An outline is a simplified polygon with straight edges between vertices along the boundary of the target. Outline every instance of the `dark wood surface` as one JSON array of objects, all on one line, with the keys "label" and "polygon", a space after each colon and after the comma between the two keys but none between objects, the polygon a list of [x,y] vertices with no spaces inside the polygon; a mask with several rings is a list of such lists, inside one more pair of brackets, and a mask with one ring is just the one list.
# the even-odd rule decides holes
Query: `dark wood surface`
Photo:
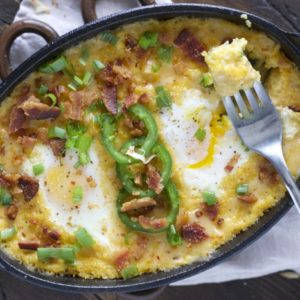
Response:
[{"label": "dark wood surface", "polygon": [[[195,300],[257,300],[300,300],[300,278],[289,279],[279,274],[274,274],[265,277],[248,280],[240,280],[218,284],[207,284],[185,287],[167,287],[162,294],[156,297],[157,300],[180,300],[184,299]],[[193,0],[188,2],[197,2],[227,6],[236,8],[251,12],[263,17],[272,21],[283,29],[290,31],[296,31],[300,32],[300,0],[207,0],[199,1]],[[0,271],[0,300],[47,300],[51,299],[60,300],[89,300],[96,299],[116,300],[124,299],[124,296],[112,294],[99,295],[89,294],[84,295],[80,294],[68,294],[50,290],[34,286],[13,277],[5,272]],[[0,33],[7,24],[11,23],[18,8],[21,0],[0,0]],[[175,0],[175,2],[182,2],[184,1]]]}]

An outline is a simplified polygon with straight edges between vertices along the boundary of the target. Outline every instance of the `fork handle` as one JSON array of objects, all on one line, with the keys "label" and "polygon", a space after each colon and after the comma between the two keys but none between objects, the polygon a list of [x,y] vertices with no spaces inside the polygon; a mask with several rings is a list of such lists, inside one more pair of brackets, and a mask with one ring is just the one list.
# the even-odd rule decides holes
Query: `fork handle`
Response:
[{"label": "fork handle", "polygon": [[299,213],[300,213],[300,192],[297,185],[289,171],[283,155],[281,150],[276,153],[277,154],[270,157],[269,155],[268,159],[271,161],[281,177],[293,201]]}]

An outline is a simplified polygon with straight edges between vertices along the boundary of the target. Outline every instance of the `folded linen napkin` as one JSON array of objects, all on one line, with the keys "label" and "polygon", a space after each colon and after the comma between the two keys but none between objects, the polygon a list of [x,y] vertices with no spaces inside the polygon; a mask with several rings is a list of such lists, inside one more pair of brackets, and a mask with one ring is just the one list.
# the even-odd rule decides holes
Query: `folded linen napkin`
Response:
[{"label": "folded linen napkin", "polygon": [[[212,282],[220,282],[238,279],[256,277],[286,269],[300,270],[300,217],[297,213],[296,209],[292,208],[282,220],[260,239],[240,253],[207,271],[181,281],[176,282],[174,285],[187,285]],[[62,1],[54,0],[24,0],[15,18],[15,21],[25,18],[34,18],[45,22],[50,25],[61,35],[77,27],[81,26],[83,22],[80,11],[80,0],[66,0]],[[24,34],[16,40],[12,49],[11,54],[13,67],[16,67],[21,62],[44,44],[43,39],[32,34]],[[97,1],[97,15],[99,17],[140,5],[137,0],[123,0],[115,1],[107,0]],[[170,3],[172,0],[159,0],[158,3]]]}]

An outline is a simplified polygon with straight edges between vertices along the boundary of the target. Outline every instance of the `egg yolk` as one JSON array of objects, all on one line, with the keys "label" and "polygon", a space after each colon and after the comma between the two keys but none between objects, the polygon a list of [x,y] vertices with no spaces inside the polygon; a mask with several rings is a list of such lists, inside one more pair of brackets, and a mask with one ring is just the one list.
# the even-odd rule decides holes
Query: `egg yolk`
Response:
[{"label": "egg yolk", "polygon": [[210,126],[210,140],[209,145],[207,150],[207,154],[203,159],[196,163],[189,166],[190,168],[195,169],[211,165],[213,161],[215,152],[215,147],[217,143],[218,138],[224,135],[231,125],[227,116],[222,116],[221,119],[215,115],[214,115],[211,121]]}]

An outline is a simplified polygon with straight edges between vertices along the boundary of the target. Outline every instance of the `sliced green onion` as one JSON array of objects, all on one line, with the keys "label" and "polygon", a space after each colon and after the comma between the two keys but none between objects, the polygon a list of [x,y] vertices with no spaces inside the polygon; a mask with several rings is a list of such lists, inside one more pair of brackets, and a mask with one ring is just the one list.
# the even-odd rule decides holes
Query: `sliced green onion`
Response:
[{"label": "sliced green onion", "polygon": [[202,195],[204,200],[205,201],[207,205],[212,206],[210,205],[215,205],[217,202],[217,198],[214,192],[208,191],[204,191]]},{"label": "sliced green onion", "polygon": [[205,87],[209,87],[209,86],[213,85],[213,79],[211,74],[210,73],[207,73],[203,74],[203,75],[200,81],[200,84]]},{"label": "sliced green onion", "polygon": [[56,138],[65,139],[66,137],[66,130],[63,128],[61,128],[56,126],[51,128],[48,131],[48,137],[51,138]]},{"label": "sliced green onion", "polygon": [[98,71],[99,71],[105,68],[105,66],[102,62],[98,60],[94,60],[93,62],[93,66],[97,72]]},{"label": "sliced green onion", "polygon": [[62,113],[65,111],[65,107],[63,103],[61,103],[63,102],[59,103],[59,108]]},{"label": "sliced green onion", "polygon": [[37,176],[43,173],[45,169],[44,165],[41,163],[34,165],[33,168],[33,172],[35,176]]},{"label": "sliced green onion", "polygon": [[0,186],[0,203],[5,206],[10,205],[12,202],[12,197],[10,193],[3,187]]},{"label": "sliced green onion", "polygon": [[155,89],[157,95],[156,98],[156,102],[159,108],[167,107],[171,107],[172,105],[170,93],[162,86],[157,86]]},{"label": "sliced green onion", "polygon": [[75,186],[74,190],[73,191],[73,203],[78,204],[82,201],[83,197],[83,188],[80,186]]},{"label": "sliced green onion", "polygon": [[80,135],[76,143],[75,147],[78,151],[83,153],[87,153],[90,147],[93,140],[93,137],[86,133],[81,135]]},{"label": "sliced green onion", "polygon": [[79,161],[81,165],[85,165],[89,163],[90,163],[90,158],[88,154],[83,152],[79,153]]},{"label": "sliced green onion", "polygon": [[160,70],[161,66],[161,64],[159,63],[153,63],[151,67],[151,71],[154,73],[156,73]]},{"label": "sliced green onion", "polygon": [[41,85],[38,90],[38,94],[42,96],[44,96],[48,91],[48,87],[46,85],[42,84]]},{"label": "sliced green onion", "polygon": [[105,31],[101,33],[100,32],[100,36],[99,34],[101,40],[110,44],[114,46],[116,45],[119,39],[113,32],[109,31]]},{"label": "sliced green onion", "polygon": [[179,246],[183,244],[183,241],[180,235],[176,230],[175,226],[172,224],[169,228],[167,234],[167,239],[169,243],[173,246]]},{"label": "sliced green onion", "polygon": [[37,249],[37,255],[39,260],[42,261],[47,261],[51,258],[56,258],[61,259],[68,263],[74,263],[75,259],[75,252],[73,247],[55,248],[54,248],[41,247]]},{"label": "sliced green onion", "polygon": [[195,135],[194,135],[199,141],[203,141],[204,140],[206,136],[206,132],[205,129],[199,128],[195,133]]},{"label": "sliced green onion", "polygon": [[92,75],[91,73],[87,71],[86,73],[85,71],[85,73],[82,80],[83,84],[83,85],[88,86],[91,81]]},{"label": "sliced green onion", "polygon": [[75,81],[78,86],[82,86],[83,85],[83,81],[77,76],[75,76],[73,77],[74,83]]},{"label": "sliced green onion", "polygon": [[140,39],[138,43],[141,48],[146,50],[147,49],[151,47],[156,47],[158,39],[158,33],[156,32],[144,32]]},{"label": "sliced green onion", "polygon": [[4,165],[0,163],[0,171],[1,173],[4,169]]},{"label": "sliced green onion", "polygon": [[78,169],[81,165],[80,161],[79,161],[77,162],[72,166],[76,169]]},{"label": "sliced green onion", "polygon": [[57,101],[57,100],[56,96],[52,93],[49,93],[44,96],[46,98],[51,98],[49,99],[53,102],[52,103],[51,107],[54,107],[56,105]]},{"label": "sliced green onion", "polygon": [[127,279],[137,276],[139,272],[137,266],[134,264],[132,264],[125,268],[121,271],[121,276],[124,278],[122,279]]},{"label": "sliced green onion", "polygon": [[77,91],[77,87],[78,87],[76,83],[72,81],[72,82],[68,84],[68,86],[71,90],[76,91]]},{"label": "sliced green onion", "polygon": [[17,232],[17,228],[14,226],[15,227],[5,229],[0,231],[0,240],[2,241],[6,241],[12,238]]},{"label": "sliced green onion", "polygon": [[75,232],[75,236],[80,246],[85,247],[91,247],[95,242],[91,235],[88,232],[85,228],[80,228]]},{"label": "sliced green onion", "polygon": [[236,188],[236,193],[239,195],[244,195],[248,194],[249,190],[248,184],[239,184]]},{"label": "sliced green onion", "polygon": [[162,61],[167,63],[171,63],[172,59],[173,52],[173,48],[172,46],[162,45],[161,45],[158,49],[157,51],[159,59]]},{"label": "sliced green onion", "polygon": [[103,103],[100,99],[99,101],[93,103],[89,106],[87,107],[86,112],[88,113],[95,112],[99,109],[102,109],[103,107]]},{"label": "sliced green onion", "polygon": [[79,122],[69,122],[66,128],[68,137],[72,137],[76,136],[77,137],[82,134],[86,132],[87,131],[87,127],[83,124]]},{"label": "sliced green onion", "polygon": [[79,60],[80,64],[83,64],[81,65],[86,66],[86,63],[90,55],[89,50],[88,48],[83,48],[81,54],[81,56]]},{"label": "sliced green onion", "polygon": [[67,65],[68,64],[66,58],[63,56],[62,56],[58,58],[51,63],[48,64],[40,67],[39,70],[39,71],[43,73],[47,73],[49,74],[58,72],[64,69]]}]

